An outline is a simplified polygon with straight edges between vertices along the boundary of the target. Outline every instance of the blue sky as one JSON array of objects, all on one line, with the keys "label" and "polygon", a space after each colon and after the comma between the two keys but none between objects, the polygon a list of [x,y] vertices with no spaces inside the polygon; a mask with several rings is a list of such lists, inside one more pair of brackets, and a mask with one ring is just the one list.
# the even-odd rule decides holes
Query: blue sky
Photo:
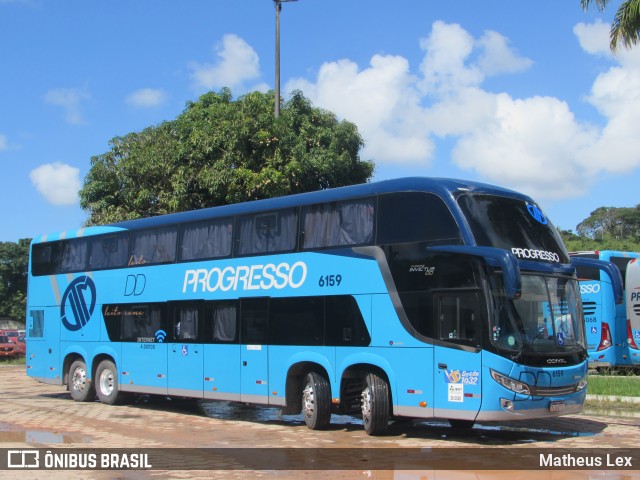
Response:
[{"label": "blue sky", "polygon": [[[558,227],[572,230],[598,206],[632,207],[639,203],[638,186],[640,182],[640,48],[612,56],[608,49],[608,28],[618,2],[605,12],[582,12],[579,1],[542,0],[533,4],[503,0],[437,2],[429,0],[301,0],[283,5],[281,17],[281,79],[283,95],[299,88],[313,103],[357,124],[366,142],[360,157],[376,161],[375,180],[413,175],[453,177],[483,181],[523,191],[535,198]],[[174,118],[202,93],[228,86],[235,96],[274,88],[274,49],[275,11],[272,0],[109,0],[0,0],[0,169],[4,181],[0,190],[0,241],[14,241],[48,232],[80,228],[86,218],[77,198],[92,157],[108,151],[110,139]]]}]

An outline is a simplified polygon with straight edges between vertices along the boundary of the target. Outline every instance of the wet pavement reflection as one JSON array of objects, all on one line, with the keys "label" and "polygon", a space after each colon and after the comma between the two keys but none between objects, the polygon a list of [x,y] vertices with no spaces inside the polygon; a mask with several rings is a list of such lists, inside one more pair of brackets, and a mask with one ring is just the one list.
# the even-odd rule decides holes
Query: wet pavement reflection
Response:
[{"label": "wet pavement reflection", "polygon": [[[280,409],[232,403],[139,396],[129,405],[110,406],[95,402],[81,403],[72,401],[63,387],[41,384],[25,376],[23,367],[0,367],[0,448],[120,448],[253,449],[269,453],[269,449],[325,448],[338,458],[354,454],[354,449],[376,451],[406,449],[433,451],[450,448],[476,450],[485,448],[489,457],[539,449],[558,451],[567,449],[638,448],[640,436],[640,420],[632,409],[613,410],[618,416],[609,416],[611,409],[536,421],[482,422],[469,429],[451,427],[446,420],[417,420],[392,422],[387,436],[367,437],[359,417],[332,415],[330,428],[323,431],[312,431],[307,428],[301,415],[282,415]],[[362,462],[362,468],[348,470],[310,471],[281,470],[269,471],[224,470],[218,471],[190,470],[186,464],[182,470],[118,472],[117,478],[309,478],[438,479],[477,479],[502,478],[511,480],[535,478],[564,479],[590,479],[595,478],[640,479],[640,470],[628,471],[492,471],[390,470],[371,470]],[[49,472],[45,475],[27,475],[23,472],[0,472],[3,478],[89,478],[81,472]],[[110,472],[91,472],[90,478],[115,478]],[[487,464],[487,468],[495,468],[495,462]]]}]

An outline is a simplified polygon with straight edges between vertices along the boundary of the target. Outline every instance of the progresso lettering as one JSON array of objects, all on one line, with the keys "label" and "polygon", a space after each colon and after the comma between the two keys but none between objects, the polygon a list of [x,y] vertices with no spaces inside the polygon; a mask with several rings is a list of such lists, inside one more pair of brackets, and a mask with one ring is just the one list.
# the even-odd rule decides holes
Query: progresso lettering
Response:
[{"label": "progresso lettering", "polygon": [[511,248],[513,254],[517,257],[527,259],[548,261],[555,262],[560,262],[560,258],[558,254],[553,252],[542,250],[519,248]]},{"label": "progresso lettering", "polygon": [[214,267],[210,269],[190,269],[185,271],[183,287],[183,293],[190,292],[214,292],[219,290],[223,292],[241,290],[247,291],[254,290],[264,290],[290,288],[298,288],[304,284],[307,276],[307,266],[304,262],[300,261],[291,265],[285,262],[278,264],[254,265],[248,266],[242,265],[235,267],[231,266],[223,267]]}]

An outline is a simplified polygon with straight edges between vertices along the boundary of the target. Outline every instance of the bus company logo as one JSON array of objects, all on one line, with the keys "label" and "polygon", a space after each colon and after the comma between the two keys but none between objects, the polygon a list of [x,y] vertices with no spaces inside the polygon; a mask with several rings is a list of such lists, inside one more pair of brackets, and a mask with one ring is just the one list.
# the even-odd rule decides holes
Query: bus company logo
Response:
[{"label": "bus company logo", "polygon": [[540,208],[536,205],[535,204],[531,204],[527,202],[526,205],[529,213],[535,220],[545,226],[548,222],[547,218]]},{"label": "bus company logo", "polygon": [[96,304],[96,288],[92,279],[85,275],[77,278],[72,281],[67,288],[62,298],[60,313],[62,324],[70,331],[78,331],[88,323],[94,311]]}]

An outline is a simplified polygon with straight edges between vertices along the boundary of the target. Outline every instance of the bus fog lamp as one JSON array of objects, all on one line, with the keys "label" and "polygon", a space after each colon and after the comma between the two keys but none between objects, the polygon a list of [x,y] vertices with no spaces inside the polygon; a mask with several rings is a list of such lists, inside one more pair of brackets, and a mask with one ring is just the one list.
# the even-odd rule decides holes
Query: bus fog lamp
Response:
[{"label": "bus fog lamp", "polygon": [[511,412],[514,411],[514,405],[512,401],[507,399],[501,398],[500,400],[501,406],[503,409]]},{"label": "bus fog lamp", "polygon": [[498,373],[491,369],[491,375],[494,380],[501,385],[511,391],[521,394],[526,395],[530,395],[530,391],[528,385],[525,384]]},{"label": "bus fog lamp", "polygon": [[577,392],[582,390],[586,388],[587,386],[588,381],[587,377],[583,377],[578,383],[576,387],[576,390]]}]

